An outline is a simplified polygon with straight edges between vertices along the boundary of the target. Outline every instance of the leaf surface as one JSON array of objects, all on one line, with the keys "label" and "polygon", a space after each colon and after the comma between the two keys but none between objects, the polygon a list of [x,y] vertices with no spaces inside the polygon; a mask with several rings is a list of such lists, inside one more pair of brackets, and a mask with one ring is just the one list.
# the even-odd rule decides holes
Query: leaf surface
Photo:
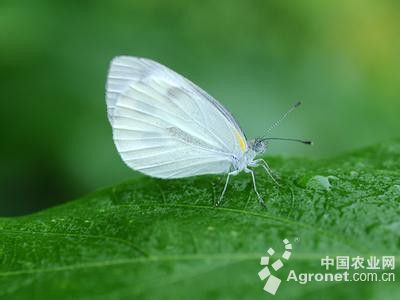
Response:
[{"label": "leaf surface", "polygon": [[367,257],[371,256],[394,255],[399,260],[400,238],[400,141],[393,141],[331,159],[313,160],[298,158],[266,158],[279,178],[282,187],[276,186],[261,169],[257,171],[257,185],[266,202],[267,208],[260,206],[252,189],[252,183],[248,173],[232,178],[222,206],[215,209],[213,205],[221,193],[225,178],[221,176],[206,176],[176,180],[161,180],[144,177],[95,192],[75,201],[28,216],[0,219],[0,297],[8,299],[265,299],[270,295],[263,291],[264,284],[256,274],[262,269],[260,258],[272,246],[278,259],[283,250],[282,239],[288,238],[293,246],[292,256],[275,275],[283,280],[275,299],[335,299],[342,297],[349,299],[396,299],[400,292],[399,283],[387,282],[362,283],[358,282],[314,282],[303,285],[286,279],[289,269],[299,272],[323,272],[320,262],[321,257],[341,255]]}]

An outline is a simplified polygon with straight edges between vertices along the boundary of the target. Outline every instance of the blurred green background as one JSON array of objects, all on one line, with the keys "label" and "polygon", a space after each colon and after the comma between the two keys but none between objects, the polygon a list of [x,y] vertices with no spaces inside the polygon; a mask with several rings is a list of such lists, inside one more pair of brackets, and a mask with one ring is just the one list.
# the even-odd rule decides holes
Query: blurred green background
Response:
[{"label": "blurred green background", "polygon": [[305,105],[273,132],[274,136],[310,138],[316,142],[314,148],[276,142],[269,150],[273,154],[325,157],[399,136],[400,94],[400,2],[395,0],[375,1],[182,1],[99,1],[2,0],[0,4],[0,86],[2,115],[0,119],[1,136],[0,159],[0,216],[20,215],[64,202],[99,188],[138,175],[123,164],[114,148],[110,127],[106,118],[104,91],[107,68],[112,57],[121,54],[148,57],[165,64],[198,84],[224,104],[236,117],[250,138],[259,135],[296,100],[301,99]]}]

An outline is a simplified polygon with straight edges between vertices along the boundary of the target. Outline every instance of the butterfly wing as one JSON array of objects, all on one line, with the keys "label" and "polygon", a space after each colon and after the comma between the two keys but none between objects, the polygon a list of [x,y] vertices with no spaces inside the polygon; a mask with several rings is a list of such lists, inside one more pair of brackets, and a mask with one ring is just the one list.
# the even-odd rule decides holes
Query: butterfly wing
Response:
[{"label": "butterfly wing", "polygon": [[132,168],[154,177],[167,178],[174,178],[205,174],[223,173],[229,171],[232,163],[232,157],[242,155],[247,149],[246,139],[241,129],[230,113],[218,102],[204,91],[188,80],[164,66],[151,60],[133,57],[122,56],[112,59],[107,81],[107,92],[106,96],[108,111],[108,117],[113,129],[113,136],[117,149],[125,163]]}]

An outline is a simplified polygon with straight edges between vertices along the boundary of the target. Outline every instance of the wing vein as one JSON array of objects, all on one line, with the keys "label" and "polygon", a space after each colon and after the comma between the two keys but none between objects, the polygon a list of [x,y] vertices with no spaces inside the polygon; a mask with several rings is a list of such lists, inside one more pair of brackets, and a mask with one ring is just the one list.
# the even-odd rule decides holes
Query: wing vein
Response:
[{"label": "wing vein", "polygon": [[[195,119],[186,111],[179,105],[175,102],[172,103],[176,106],[186,115],[200,127],[204,130],[210,134],[217,140],[220,145],[228,151],[231,149],[226,145],[227,144],[223,141],[208,128],[206,127]],[[156,93],[161,96],[164,97],[164,96],[160,94],[157,90],[151,87],[148,87],[151,89]],[[190,97],[196,104],[197,107],[197,104],[194,98],[195,97]],[[159,83],[158,86],[160,87]]]},{"label": "wing vein", "polygon": [[[208,158],[204,156],[198,157],[190,157],[184,158],[177,160],[167,161],[167,162],[150,165],[146,165],[142,167],[137,168],[138,171],[143,170],[155,168],[163,166],[167,166],[169,165],[178,163],[186,161],[192,161],[196,159],[203,158]],[[213,159],[215,160],[211,160],[204,162],[199,162],[196,164],[206,164],[211,162],[215,162],[222,161],[225,159]],[[189,166],[193,165],[194,164],[189,164],[183,168],[187,168]]]}]

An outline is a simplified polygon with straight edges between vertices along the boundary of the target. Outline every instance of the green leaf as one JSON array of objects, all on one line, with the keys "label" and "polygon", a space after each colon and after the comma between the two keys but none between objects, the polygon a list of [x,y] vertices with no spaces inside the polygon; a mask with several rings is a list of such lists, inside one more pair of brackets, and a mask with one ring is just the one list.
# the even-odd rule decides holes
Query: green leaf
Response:
[{"label": "green leaf", "polygon": [[205,176],[176,180],[161,180],[145,177],[98,191],[81,199],[28,216],[0,219],[0,297],[11,299],[261,299],[272,296],[263,291],[264,282],[259,279],[260,258],[271,247],[275,248],[277,258],[283,250],[282,240],[286,238],[293,244],[292,256],[275,275],[283,280],[275,299],[336,299],[340,297],[347,299],[396,299],[400,290],[397,282],[312,282],[304,285],[293,281],[285,282],[290,269],[300,272],[325,272],[320,262],[321,257],[341,255],[369,257],[387,255],[399,257],[400,241],[400,141],[394,141],[331,159],[313,160],[298,158],[266,158],[283,186],[277,187],[260,168],[256,175],[259,192],[265,197],[266,209],[259,204],[253,190],[250,176],[246,173],[233,178],[220,208],[212,206],[220,195],[224,182],[224,176]]}]

